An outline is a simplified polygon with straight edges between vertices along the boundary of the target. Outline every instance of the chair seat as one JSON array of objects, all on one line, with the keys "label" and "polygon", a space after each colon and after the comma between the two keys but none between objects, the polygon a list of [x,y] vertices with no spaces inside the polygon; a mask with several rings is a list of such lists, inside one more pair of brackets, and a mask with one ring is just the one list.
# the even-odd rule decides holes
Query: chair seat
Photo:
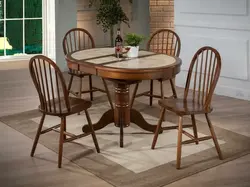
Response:
[{"label": "chair seat", "polygon": [[[73,114],[78,113],[84,110],[86,110],[91,107],[92,103],[83,99],[73,97],[69,97],[70,111],[68,111],[66,106],[64,102],[64,98],[60,98],[61,106],[61,111],[63,112],[60,112],[59,103],[59,99],[55,99],[55,103],[56,111],[44,112],[41,108],[39,104],[39,110],[46,114],[56,116],[67,116]],[[46,102],[48,108],[50,105],[54,105],[53,100],[50,100],[50,102],[48,101]],[[52,106],[51,108],[53,108]]]},{"label": "chair seat", "polygon": [[183,115],[200,114],[209,113],[213,110],[211,109],[213,108],[205,109],[203,105],[199,103],[192,100],[185,100],[181,98],[167,98],[169,99],[163,99],[158,101],[159,105],[170,111],[171,111],[179,115]]}]

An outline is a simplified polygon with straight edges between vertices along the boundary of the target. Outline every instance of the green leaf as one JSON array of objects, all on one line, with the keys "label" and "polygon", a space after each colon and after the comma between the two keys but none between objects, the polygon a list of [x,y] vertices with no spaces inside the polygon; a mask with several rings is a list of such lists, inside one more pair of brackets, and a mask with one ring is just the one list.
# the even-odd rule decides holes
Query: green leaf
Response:
[{"label": "green leaf", "polygon": [[132,46],[138,46],[142,41],[146,39],[145,36],[134,34],[136,33],[127,33],[125,37],[125,38],[124,42],[125,41],[127,45]]},{"label": "green leaf", "polygon": [[[112,27],[120,22],[123,22],[129,26],[129,20],[127,16],[123,10],[120,4],[120,0],[99,0],[99,3],[97,9],[97,13],[96,18],[97,18],[96,22],[97,24],[102,26],[103,31],[106,32]],[[89,2],[91,7],[94,4],[98,5],[97,4],[96,0],[90,0]]]}]

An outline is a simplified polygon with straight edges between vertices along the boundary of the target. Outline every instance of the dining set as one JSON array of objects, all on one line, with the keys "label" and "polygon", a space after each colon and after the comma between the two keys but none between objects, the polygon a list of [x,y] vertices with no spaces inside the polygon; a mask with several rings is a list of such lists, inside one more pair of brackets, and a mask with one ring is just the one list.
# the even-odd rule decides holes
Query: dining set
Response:
[{"label": "dining set", "polygon": [[[67,85],[63,75],[54,61],[43,55],[37,55],[31,58],[29,64],[30,73],[38,94],[40,102],[39,109],[42,115],[36,134],[31,152],[33,158],[40,135],[52,131],[59,132],[58,168],[62,166],[63,144],[87,136],[91,135],[97,152],[101,153],[95,131],[99,130],[110,124],[113,124],[120,129],[120,146],[122,149],[124,142],[124,128],[129,127],[131,122],[146,131],[154,133],[151,148],[155,148],[159,134],[171,130],[178,130],[177,139],[177,145],[176,168],[181,169],[181,152],[183,144],[193,143],[197,144],[201,141],[212,139],[215,145],[216,150],[220,159],[223,159],[221,150],[212,124],[209,115],[213,109],[211,105],[212,97],[217,83],[220,76],[221,66],[221,58],[219,52],[212,47],[208,46],[201,47],[194,55],[190,64],[186,81],[183,98],[179,98],[175,86],[175,78],[181,69],[182,61],[180,57],[181,47],[181,40],[177,33],[168,29],[161,29],[152,34],[147,44],[147,49],[139,51],[138,57],[134,58],[128,58],[124,52],[123,57],[118,59],[114,54],[114,48],[110,47],[96,48],[94,39],[88,31],[82,28],[73,28],[66,33],[63,39],[62,44],[69,71],[70,79]],[[158,122],[157,124],[151,124],[146,121],[141,113],[133,107],[134,100],[142,96],[149,97],[149,105],[152,106],[153,102],[153,98],[157,98],[161,110]],[[97,122],[93,124],[88,110],[91,106],[94,99],[93,93],[98,91],[106,94],[110,107]],[[81,133],[77,135],[67,132],[66,117],[70,115],[82,115],[83,111],[85,115],[88,123],[83,125]],[[195,117],[197,114],[204,114],[206,118],[211,135],[207,136],[199,137]],[[177,126],[162,126],[163,121],[168,119],[165,115],[166,110],[175,113],[179,118]],[[46,115],[58,116],[61,120],[61,123],[49,128],[43,128],[44,119]],[[149,88],[146,92],[138,93],[138,89],[142,81],[149,81]],[[93,75],[99,77],[103,84],[104,90],[93,85],[92,79]],[[164,82],[169,80],[171,88],[172,95],[166,96],[164,93]],[[112,100],[107,81],[112,82],[114,86],[114,102]],[[89,89],[83,91],[83,78],[88,77]],[[191,116],[192,124],[184,125],[183,120],[184,116]],[[157,80],[160,85],[160,94],[154,93],[154,84]],[[78,91],[72,90],[72,84],[78,83]],[[88,93],[90,100],[83,99],[82,95]],[[184,134],[190,139],[183,142],[182,138]],[[189,133],[185,128],[192,128],[193,132]],[[130,98],[130,86],[134,87]],[[79,82],[73,81],[79,78]]]}]

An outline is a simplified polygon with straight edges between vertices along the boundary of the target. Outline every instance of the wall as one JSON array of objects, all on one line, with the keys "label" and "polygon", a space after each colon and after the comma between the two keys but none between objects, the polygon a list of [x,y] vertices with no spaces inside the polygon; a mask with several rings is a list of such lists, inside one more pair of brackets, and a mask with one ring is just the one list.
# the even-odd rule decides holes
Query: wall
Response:
[{"label": "wall", "polygon": [[185,83],[187,72],[191,58],[197,49],[205,45],[209,45],[215,48],[220,52],[222,59],[222,69],[220,78],[215,92],[219,94],[244,99],[250,100],[250,61],[249,57],[250,51],[249,43],[250,37],[250,0],[211,0],[207,1],[203,0],[175,0],[175,30],[180,36],[182,43],[182,47],[180,56],[183,60],[182,71],[177,77],[176,84],[183,87]]},{"label": "wall", "polygon": [[90,8],[89,7],[89,0],[77,0],[77,27],[82,28],[83,28],[89,31],[95,40],[96,47],[105,46],[109,44],[109,33],[103,33],[101,29],[101,28],[98,27],[96,23],[96,10],[94,7]]},{"label": "wall", "polygon": [[[129,28],[124,24],[121,25],[121,30],[123,34],[123,35],[128,32],[135,32],[139,34],[142,34],[148,37],[150,33],[149,28],[149,0],[133,0],[133,3],[131,7],[131,4],[127,1],[129,0],[121,0],[122,7],[129,18],[131,23],[130,24],[131,27]],[[77,0],[77,26],[83,28],[84,28],[91,32],[95,40],[96,45],[97,47],[104,46],[109,46],[110,44],[110,37],[109,32],[105,33],[104,34],[101,28],[101,27],[96,24],[96,11],[95,7],[89,8],[89,1],[87,0]]]},{"label": "wall", "polygon": [[61,70],[67,70],[67,67],[63,51],[62,45],[62,41],[64,36],[67,31],[77,26],[77,7],[76,0],[55,0],[55,28],[56,26],[55,30],[56,36],[55,34],[56,40],[56,61]]},{"label": "wall", "polygon": [[[132,9],[130,14],[131,18],[131,28],[128,29],[127,32],[134,32],[138,34],[141,34],[149,38],[150,34],[150,24],[149,26],[150,19],[149,0],[133,0]],[[143,41],[145,42],[140,47],[145,49],[145,45],[147,41]],[[127,10],[129,10],[128,8]]]},{"label": "wall", "polygon": [[152,33],[160,29],[166,28],[174,30],[174,0],[150,0],[150,33]]}]

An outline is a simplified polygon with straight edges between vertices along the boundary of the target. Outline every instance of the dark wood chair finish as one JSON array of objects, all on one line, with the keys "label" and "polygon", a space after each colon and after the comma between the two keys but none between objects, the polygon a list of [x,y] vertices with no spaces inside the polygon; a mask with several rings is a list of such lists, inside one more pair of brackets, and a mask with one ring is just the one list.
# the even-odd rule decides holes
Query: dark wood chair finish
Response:
[{"label": "dark wood chair finish", "polygon": [[[161,29],[152,34],[152,35],[147,44],[147,50],[150,51],[157,53],[166,54],[172,56],[174,56],[179,57],[181,48],[181,42],[179,37],[174,31],[167,29]],[[150,98],[149,102],[150,106],[152,106],[153,98],[167,98],[164,95],[163,81],[167,79],[159,79],[160,85],[161,95],[157,95],[153,93],[154,81],[150,79],[150,90],[139,94],[137,94],[138,86],[139,88],[139,83],[136,84],[132,95],[131,106],[132,107],[135,98],[138,97],[143,96],[147,96]],[[173,79],[169,79],[170,81],[171,86],[173,94],[173,96],[171,97],[177,98],[177,95],[174,82]]]},{"label": "dark wood chair finish", "polygon": [[[40,104],[39,109],[42,114],[42,116],[33,145],[31,152],[31,156],[34,156],[35,151],[40,135],[51,131],[55,131],[60,133],[59,146],[58,163],[58,167],[61,167],[63,148],[63,143],[72,141],[79,138],[87,136],[91,134],[97,151],[99,154],[100,150],[98,144],[88,111],[86,110],[91,107],[91,102],[78,98],[70,97],[67,89],[65,81],[61,72],[57,65],[50,59],[42,55],[37,55],[30,59],[29,66],[30,74],[31,76],[39,96]],[[66,116],[77,113],[82,111],[85,112],[90,130],[90,133],[83,133],[79,135],[75,135],[70,133],[66,131]],[[50,128],[42,130],[44,120],[46,115],[57,116],[61,118],[61,123]],[[60,130],[57,129],[60,127]]]},{"label": "dark wood chair finish", "polygon": [[[212,110],[211,103],[212,97],[218,80],[220,75],[221,67],[221,59],[220,55],[218,51],[211,47],[205,46],[198,50],[194,56],[191,62],[188,73],[183,99],[178,98],[171,98],[159,100],[159,104],[162,108],[160,117],[155,133],[151,148],[154,149],[156,144],[160,128],[164,130],[178,129],[177,156],[176,168],[179,169],[181,164],[181,152],[182,144],[190,143],[194,143],[198,144],[199,142],[204,140],[213,139],[216,149],[220,159],[223,159],[221,151],[215,134],[214,129],[208,115]],[[212,136],[198,137],[196,124],[195,117],[196,114],[205,114],[206,119]],[[166,110],[176,113],[179,117],[179,122],[178,126],[161,127],[164,115]],[[191,114],[192,125],[183,125],[183,116]],[[194,135],[191,134],[182,129],[185,128],[190,128],[192,126]],[[182,141],[182,133],[192,139],[186,141]]]},{"label": "dark wood chair finish", "polygon": [[[105,90],[95,87],[92,84],[92,75],[90,74],[79,71],[73,69],[69,69],[69,74],[71,75],[68,87],[69,92],[78,97],[81,98],[81,95],[85,93],[89,93],[91,101],[93,101],[93,92],[100,91],[106,93],[112,109],[113,109],[111,98],[106,81],[104,80],[106,79],[102,79],[104,86]],[[72,52],[85,49],[95,48],[95,43],[93,38],[90,33],[86,30],[82,28],[73,28],[66,33],[63,40],[63,50],[65,55],[71,52]],[[74,77],[79,77],[80,79],[79,91],[77,92],[71,91],[72,82]],[[85,76],[89,76],[89,90],[82,90],[82,81]]]}]

